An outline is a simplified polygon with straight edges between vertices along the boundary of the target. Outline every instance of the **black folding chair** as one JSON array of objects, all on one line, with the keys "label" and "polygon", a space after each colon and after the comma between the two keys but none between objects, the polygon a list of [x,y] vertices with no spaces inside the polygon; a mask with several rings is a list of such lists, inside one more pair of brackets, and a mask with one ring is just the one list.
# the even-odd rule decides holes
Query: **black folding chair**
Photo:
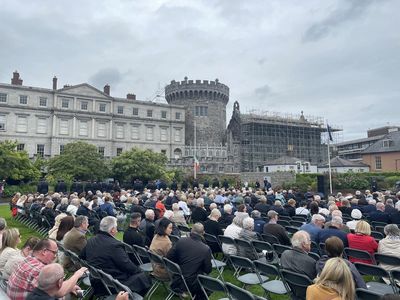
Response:
[{"label": "black folding chair", "polygon": [[384,234],[378,231],[371,231],[371,235],[374,239],[378,241],[384,238]]},{"label": "black folding chair", "polygon": [[287,226],[291,226],[290,222],[286,220],[279,219],[277,222],[277,224],[278,224],[284,227]]},{"label": "black folding chair", "polygon": [[280,258],[283,252],[287,250],[291,250],[292,248],[292,247],[284,245],[278,244],[273,244],[273,246],[279,258]]},{"label": "black folding chair", "polygon": [[275,266],[271,264],[267,264],[262,262],[256,261],[255,260],[254,264],[259,273],[268,276],[275,278],[276,279],[269,280],[261,284],[262,287],[267,295],[267,297],[269,293],[282,295],[286,294],[290,292],[290,289],[287,287],[282,279],[282,275],[278,268]]},{"label": "black folding chair", "polygon": [[148,254],[148,250],[145,248],[137,245],[133,245],[133,249],[136,251],[138,259],[139,259],[139,268],[144,272],[148,273],[153,271],[152,264],[149,262],[144,262],[143,259],[145,259],[145,261],[150,261],[149,255]]},{"label": "black folding chair", "polygon": [[286,270],[282,270],[281,273],[284,281],[290,288],[292,296],[295,296],[292,298],[301,299],[306,299],[306,291],[308,286],[313,284],[312,280],[307,276],[305,275]]},{"label": "black folding chair", "polygon": [[297,232],[298,230],[299,232],[299,228],[294,226],[287,226],[285,227],[286,231],[290,234],[293,234]]},{"label": "black folding chair", "polygon": [[258,251],[262,251],[265,255],[265,258],[261,258],[255,261],[257,261],[264,262],[272,264],[277,264],[279,263],[279,259],[273,247],[270,243],[263,241],[252,240],[253,247]]},{"label": "black folding chair", "polygon": [[[250,259],[238,256],[232,255],[231,260],[233,264],[236,268],[236,273],[235,271],[234,275],[238,281],[240,281],[243,285],[243,287],[247,285],[254,285],[261,284],[268,280],[268,277],[259,274],[254,264]],[[246,274],[240,275],[241,271],[242,270],[246,270]]]},{"label": "black folding chair", "polygon": [[[151,274],[152,278],[154,282],[153,284],[147,293],[147,299],[150,299],[159,286],[162,285],[168,290],[165,284],[167,283],[167,284],[171,282],[173,278],[168,278],[166,281],[164,278],[160,278],[156,276],[153,274]],[[166,269],[165,263],[162,256],[159,255],[150,250],[149,249],[148,253],[150,260],[153,264],[157,264],[161,266]]]},{"label": "black folding chair", "polygon": [[[223,282],[218,279],[208,276],[199,274],[198,276],[198,280],[204,294],[209,300],[209,296],[207,292],[221,292],[225,294],[226,295],[228,294],[227,290],[226,290],[224,282]],[[229,300],[229,298],[225,297],[227,298],[220,298],[220,300]]]},{"label": "black folding chair", "polygon": [[280,244],[280,243],[279,239],[275,236],[271,234],[265,233],[264,233],[261,235],[263,240],[271,244],[271,245],[276,244]]},{"label": "black folding chair", "polygon": [[388,265],[399,267],[400,267],[400,259],[399,257],[383,254],[375,253],[374,256],[376,263],[382,263]]},{"label": "black folding chair", "polygon": [[344,247],[344,252],[348,259],[354,258],[371,261],[374,264],[376,264],[374,258],[369,252],[357,249],[346,247],[345,249]]},{"label": "black folding chair", "polygon": [[360,289],[356,289],[356,292],[357,300],[380,300],[382,297],[382,295],[376,292],[370,290],[364,289],[358,288]]},{"label": "black folding chair", "polygon": [[230,299],[235,300],[254,300],[256,299],[254,295],[248,291],[242,288],[236,286],[230,283],[226,283],[226,287],[230,297]]},{"label": "black folding chair", "polygon": [[374,227],[375,231],[382,233],[384,235],[385,235],[384,231],[384,227],[386,226],[376,226]]},{"label": "black folding chair", "polygon": [[308,252],[308,256],[312,257],[315,261],[317,261],[321,258],[320,257],[317,253],[313,252]]},{"label": "black folding chair", "polygon": [[174,235],[170,235],[169,238],[171,242],[173,245],[177,243],[175,242],[178,242],[180,238],[179,236]]},{"label": "black folding chair", "polygon": [[[390,278],[390,276],[388,272],[379,266],[361,263],[354,263],[354,264],[359,272],[363,275],[373,276],[378,278],[382,278],[385,277]],[[366,283],[368,290],[371,290],[382,295],[387,294],[391,294],[396,293],[396,288],[392,285],[388,285],[384,283],[373,281],[369,281],[371,282],[366,282]]]},{"label": "black folding chair", "polygon": [[[234,239],[237,249],[242,248],[240,249],[245,249],[251,252],[252,252],[254,257],[258,257],[258,254],[256,250],[253,246],[253,244],[249,241],[241,239]],[[239,256],[239,253],[238,254]]]},{"label": "black folding chair", "polygon": [[114,299],[120,291],[124,291],[128,292],[130,300],[142,300],[143,298],[138,294],[131,291],[130,288],[125,285],[124,285],[110,275],[101,270],[98,270],[102,282],[105,286],[110,296],[105,299],[105,300],[109,300]]},{"label": "black folding chair", "polygon": [[296,215],[292,217],[292,220],[295,220],[305,222],[307,221],[308,217],[307,215]]},{"label": "black folding chair", "polygon": [[292,219],[290,216],[280,215],[279,218],[281,220],[289,221],[289,223]]},{"label": "black folding chair", "polygon": [[[194,298],[190,291],[187,283],[185,278],[182,273],[180,266],[165,257],[163,257],[167,271],[168,271],[171,278],[175,276],[179,277],[183,284],[184,284],[186,291],[190,297],[190,299],[194,299]],[[178,292],[171,289],[170,288],[170,293],[166,298],[166,300],[168,300],[172,299],[175,295],[179,296]]]},{"label": "black folding chair", "polygon": [[290,222],[291,226],[297,227],[297,228],[301,227],[304,223],[303,221],[297,220],[293,220],[291,221]]},{"label": "black folding chair", "polygon": [[181,233],[181,235],[186,236],[188,236],[190,234],[191,230],[189,227],[182,225],[177,225],[177,226]]}]

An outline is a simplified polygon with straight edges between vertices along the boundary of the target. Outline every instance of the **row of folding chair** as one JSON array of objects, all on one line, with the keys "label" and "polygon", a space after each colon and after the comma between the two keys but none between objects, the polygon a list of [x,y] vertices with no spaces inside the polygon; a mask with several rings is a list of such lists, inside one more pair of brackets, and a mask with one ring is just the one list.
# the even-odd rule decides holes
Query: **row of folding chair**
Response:
[{"label": "row of folding chair", "polygon": [[51,226],[47,219],[44,217],[39,213],[37,213],[34,217],[28,214],[24,215],[22,214],[18,214],[15,218],[15,220],[36,231],[43,237],[47,237],[49,229],[51,228]]}]

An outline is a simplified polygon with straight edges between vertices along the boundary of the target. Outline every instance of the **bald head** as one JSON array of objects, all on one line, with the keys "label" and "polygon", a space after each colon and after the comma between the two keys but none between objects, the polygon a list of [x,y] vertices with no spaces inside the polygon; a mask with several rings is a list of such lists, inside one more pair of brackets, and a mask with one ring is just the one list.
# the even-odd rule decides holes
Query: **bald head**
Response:
[{"label": "bald head", "polygon": [[59,264],[55,263],[51,264],[44,266],[40,272],[38,280],[38,286],[41,290],[46,291],[57,289],[57,290],[61,287],[62,281],[64,277],[64,271],[63,267]]}]

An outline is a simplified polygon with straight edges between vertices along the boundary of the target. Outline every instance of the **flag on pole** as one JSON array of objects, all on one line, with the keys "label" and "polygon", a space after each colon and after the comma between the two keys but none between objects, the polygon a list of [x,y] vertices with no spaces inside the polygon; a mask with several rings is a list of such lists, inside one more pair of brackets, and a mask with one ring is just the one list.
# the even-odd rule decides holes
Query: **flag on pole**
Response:
[{"label": "flag on pole", "polygon": [[332,141],[333,141],[332,133],[331,126],[330,128],[329,124],[327,124],[327,129],[329,137],[329,140]]},{"label": "flag on pole", "polygon": [[194,169],[197,171],[201,170],[200,169],[200,165],[198,160],[196,156],[194,156]]}]

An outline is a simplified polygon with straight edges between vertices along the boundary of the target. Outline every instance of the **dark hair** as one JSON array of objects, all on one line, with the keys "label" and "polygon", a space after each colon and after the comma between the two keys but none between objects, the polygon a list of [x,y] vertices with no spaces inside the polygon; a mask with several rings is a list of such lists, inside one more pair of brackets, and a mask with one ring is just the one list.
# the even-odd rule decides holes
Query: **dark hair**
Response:
[{"label": "dark hair", "polygon": [[47,238],[45,239],[39,240],[35,246],[34,245],[33,252],[37,252],[42,250],[50,248],[51,241],[55,241]]},{"label": "dark hair", "polygon": [[71,216],[67,216],[63,218],[62,218],[57,232],[56,239],[57,241],[61,241],[66,233],[74,227],[74,218]]},{"label": "dark hair", "polygon": [[328,257],[341,257],[344,249],[344,245],[342,240],[339,238],[335,236],[333,236],[326,239],[325,244],[325,252],[327,253]]},{"label": "dark hair", "polygon": [[27,248],[28,246],[30,249],[34,249],[36,245],[37,245],[40,240],[39,238],[35,237],[29,237],[24,244],[22,248],[23,249]]},{"label": "dark hair", "polygon": [[156,231],[155,233],[161,236],[167,235],[166,234],[165,232],[167,228],[172,222],[168,219],[166,218],[162,218],[159,223],[155,231]]},{"label": "dark hair", "polygon": [[315,201],[314,201],[310,203],[310,211],[311,215],[316,214],[320,213],[319,212],[319,207],[317,202]]},{"label": "dark hair", "polygon": [[141,218],[141,214],[137,212],[135,212],[131,214],[130,221],[131,223],[136,221],[137,219]]},{"label": "dark hair", "polygon": [[237,211],[240,212],[244,212],[246,207],[244,204],[240,204]]}]

